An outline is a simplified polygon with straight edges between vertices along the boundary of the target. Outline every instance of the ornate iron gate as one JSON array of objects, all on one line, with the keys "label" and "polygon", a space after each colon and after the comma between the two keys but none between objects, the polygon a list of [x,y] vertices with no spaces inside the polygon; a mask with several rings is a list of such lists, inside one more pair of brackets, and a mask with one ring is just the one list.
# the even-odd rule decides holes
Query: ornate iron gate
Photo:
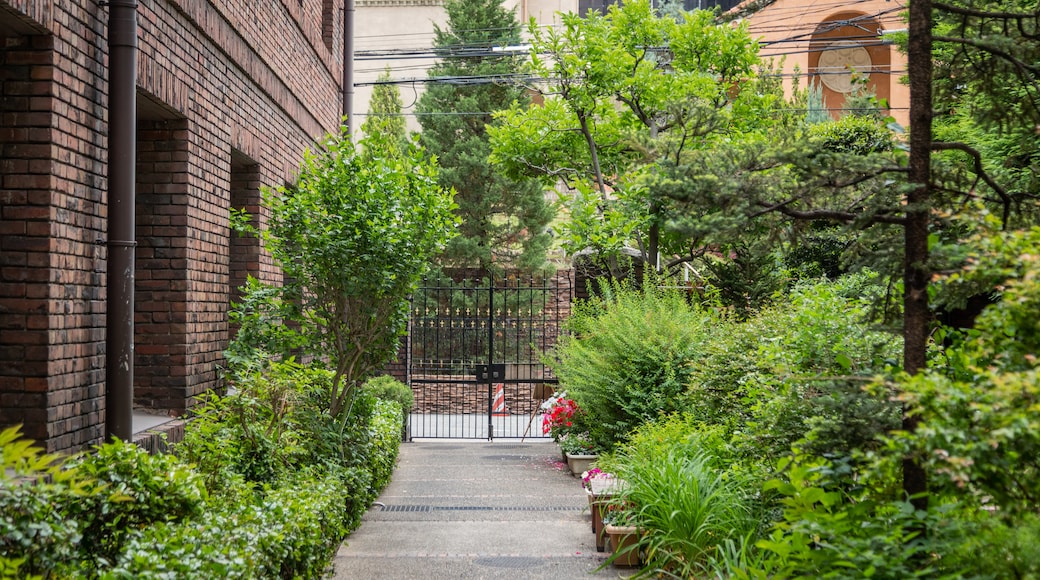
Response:
[{"label": "ornate iron gate", "polygon": [[558,340],[561,321],[569,314],[572,295],[570,272],[564,271],[551,278],[504,276],[475,279],[427,281],[413,296],[409,339],[408,382],[415,396],[415,404],[410,420],[410,433],[413,438],[497,438],[542,437],[539,406],[552,392],[557,381],[551,370],[543,364],[544,355]]}]

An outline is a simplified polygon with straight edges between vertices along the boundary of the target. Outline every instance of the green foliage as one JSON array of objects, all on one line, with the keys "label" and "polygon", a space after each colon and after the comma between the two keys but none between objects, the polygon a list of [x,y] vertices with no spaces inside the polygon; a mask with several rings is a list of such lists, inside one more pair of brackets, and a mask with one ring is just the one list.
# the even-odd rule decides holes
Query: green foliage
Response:
[{"label": "green foliage", "polygon": [[702,452],[680,446],[645,454],[639,445],[625,448],[618,457],[617,475],[625,482],[616,504],[631,512],[632,523],[642,531],[637,548],[645,554],[645,567],[636,577],[655,577],[660,574],[678,578],[697,577],[704,573],[707,564],[725,539],[742,537],[754,531],[758,521],[748,502],[746,490],[738,480],[727,478],[715,467],[717,461]]},{"label": "green foliage", "polygon": [[337,443],[342,441],[340,424],[320,409],[328,407],[326,398],[332,378],[331,371],[313,367],[306,367],[290,361],[258,361],[235,369],[235,392],[224,397],[210,395],[193,410],[196,416],[182,442],[177,445],[177,453],[185,460],[195,465],[211,489],[221,489],[225,483],[233,483],[239,479],[256,484],[271,484],[292,471],[328,456],[338,457],[343,452]]},{"label": "green foliage", "polygon": [[[738,578],[880,578],[896,579],[932,576],[937,571],[930,560],[931,551],[940,544],[943,533],[942,510],[919,512],[907,501],[881,500],[860,481],[856,481],[848,465],[796,454],[793,459],[783,459],[778,467],[783,477],[766,482],[765,489],[776,491],[782,498],[783,516],[769,536],[756,544],[767,554],[757,570],[737,574]],[[930,529],[931,537],[922,536],[921,529]]]},{"label": "green foliage", "polygon": [[363,386],[364,390],[381,400],[396,402],[402,411],[403,415],[407,416],[411,411],[414,404],[414,395],[409,387],[395,378],[389,375],[382,375],[370,379],[365,382]]},{"label": "green foliage", "polygon": [[[378,494],[390,481],[396,462],[399,450],[400,440],[399,436],[402,419],[400,409],[395,401],[387,401],[381,400],[376,403],[370,424],[370,448],[368,452],[368,465],[372,475],[372,480],[369,486],[370,492],[370,501],[375,499]],[[362,508],[368,508],[366,503]]]},{"label": "green foliage", "polygon": [[821,224],[815,226],[808,232],[793,242],[784,255],[784,264],[795,277],[803,279],[825,276],[834,281],[847,272],[844,262],[843,256],[853,241],[855,235],[844,231],[840,228]]},{"label": "green foliage", "polygon": [[[463,79],[489,76],[506,78],[519,72],[520,60],[508,52],[492,53],[492,47],[521,45],[520,26],[514,13],[495,0],[450,0],[443,5],[448,18],[446,28],[435,25],[434,49],[444,57],[427,72],[430,78],[448,77],[461,79],[456,82],[429,82],[417,105],[418,119],[422,127],[421,142],[440,165],[439,183],[447,189],[454,189],[459,236],[451,239],[436,261],[444,267],[516,268],[528,271],[544,269],[551,238],[546,228],[556,212],[546,201],[543,186],[538,181],[518,176],[508,177],[491,165],[488,127],[493,112],[513,106],[526,106],[530,100],[524,87],[506,82],[470,83]],[[487,53],[482,56],[454,58],[460,47]]]},{"label": "green foliage", "polygon": [[782,288],[785,282],[777,257],[761,245],[753,245],[746,240],[722,247],[725,257],[711,257],[704,261],[707,272],[706,279],[719,303],[734,310],[738,318],[745,319],[751,316],[754,312],[770,303]]},{"label": "green foliage", "polygon": [[1040,578],[1040,517],[1033,513],[1025,513],[1020,517],[1010,521],[990,511],[982,510],[975,514],[975,519],[968,522],[967,532],[942,555],[941,563],[945,570],[967,577],[991,579],[1012,578]]},{"label": "green foliage", "polygon": [[[654,264],[658,247],[668,255],[689,253],[689,238],[670,235],[667,225],[676,212],[671,199],[659,186],[657,175],[661,167],[749,127],[770,124],[769,116],[761,114],[779,93],[753,81],[758,49],[745,26],[719,25],[710,11],[685,12],[681,18],[661,18],[646,0],[611,5],[606,15],[563,14],[561,26],[544,29],[531,24],[531,72],[549,80],[544,106],[515,105],[496,115],[496,124],[489,129],[495,162],[501,164],[509,175],[537,175],[551,183],[561,179],[579,191],[573,203],[580,219],[563,223],[562,230],[578,250],[592,249],[619,258],[617,247],[639,247],[644,261]],[[616,226],[618,214],[637,223],[630,233]],[[605,238],[621,237],[620,243],[599,244],[589,233]]]},{"label": "green foliage", "polygon": [[451,194],[437,185],[437,168],[422,159],[420,150],[405,156],[364,158],[356,154],[352,143],[342,136],[326,138],[323,152],[306,152],[295,185],[264,191],[264,203],[270,210],[269,229],[261,232],[267,248],[286,275],[280,301],[297,305],[299,315],[293,319],[304,336],[307,351],[329,361],[334,373],[327,397],[333,416],[348,415],[356,386],[396,354],[398,338],[408,319],[408,296],[416,287],[430,259],[452,235]]},{"label": "green foliage", "polygon": [[0,578],[27,577],[67,566],[76,559],[77,547],[81,539],[82,523],[62,511],[62,506],[67,498],[88,500],[98,489],[75,469],[63,469],[60,456],[45,454],[30,441],[20,439],[20,427],[10,427],[0,432],[0,545]]},{"label": "green foliage", "polygon": [[282,288],[265,284],[249,274],[246,285],[242,289],[242,296],[239,302],[232,302],[228,321],[239,328],[224,353],[231,381],[235,380],[234,372],[241,368],[252,370],[256,362],[264,360],[271,356],[288,359],[292,353],[304,346],[305,339],[296,326],[286,322],[299,319],[299,303],[286,296]]},{"label": "green foliage", "polygon": [[642,291],[616,285],[604,289],[603,296],[576,307],[567,324],[572,334],[561,339],[550,362],[560,381],[561,386],[583,411],[583,417],[595,447],[604,451],[625,440],[631,430],[642,423],[680,410],[690,374],[689,363],[697,356],[709,315],[689,305],[684,295],[675,291],[658,289],[648,282]]},{"label": "green foliage", "polygon": [[369,160],[379,157],[407,157],[413,146],[408,137],[405,118],[403,114],[400,92],[396,85],[390,83],[390,69],[388,65],[378,78],[370,99],[368,115],[360,127],[365,137],[363,143],[362,156]]},{"label": "green foliage", "polygon": [[127,539],[136,531],[160,522],[174,522],[190,520],[201,513],[206,496],[201,478],[172,455],[153,455],[131,443],[115,440],[95,448],[94,453],[85,455],[71,462],[70,466],[76,469],[79,477],[88,478],[97,488],[97,492],[73,502],[65,508],[71,516],[80,523],[83,536],[79,547],[83,559],[100,569],[112,565]]},{"label": "green foliage", "polygon": [[865,322],[879,291],[872,283],[876,276],[864,274],[844,278],[835,283],[818,281],[796,285],[786,303],[770,306],[745,322],[724,319],[709,328],[698,357],[690,365],[689,413],[706,424],[726,426],[731,432],[740,432],[739,443],[745,456],[775,459],[787,453],[792,443],[806,437],[809,450],[822,453],[842,453],[871,443],[877,434],[898,425],[899,409],[886,395],[865,389],[874,375],[897,363],[899,342],[890,335],[873,329]]},{"label": "green foliage", "polygon": [[978,181],[973,157],[962,150],[937,156],[941,162],[953,162],[956,178],[969,184],[975,194],[985,198],[989,207],[1011,227],[1025,227],[1037,223],[1038,214],[1034,195],[1040,183],[1040,143],[1035,132],[1040,119],[1037,97],[1040,86],[1040,73],[1035,65],[1040,59],[1036,1],[975,3],[955,0],[935,12],[935,109],[937,113],[934,123],[936,140],[965,143],[979,153],[982,169],[1004,190],[1002,195],[997,194],[991,183]]},{"label": "green foliage", "polygon": [[891,150],[893,146],[893,135],[875,119],[867,116],[853,115],[846,115],[835,121],[813,124],[808,129],[810,141],[816,146],[825,151],[863,155]]}]

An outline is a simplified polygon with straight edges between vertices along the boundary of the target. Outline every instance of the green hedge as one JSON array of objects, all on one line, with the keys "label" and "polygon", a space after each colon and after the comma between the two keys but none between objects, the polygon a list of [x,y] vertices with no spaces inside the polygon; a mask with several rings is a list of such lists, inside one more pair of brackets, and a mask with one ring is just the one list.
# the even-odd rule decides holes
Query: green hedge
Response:
[{"label": "green hedge", "polygon": [[[266,443],[258,444],[228,410],[242,411],[244,403],[237,395],[209,401],[200,411],[200,421],[190,424],[186,452],[198,465],[174,455],[151,455],[131,444],[116,442],[97,447],[94,453],[71,461],[43,455],[9,429],[0,436],[4,459],[0,482],[0,571],[2,577],[194,578],[323,578],[343,538],[360,524],[363,513],[390,479],[399,449],[402,414],[399,404],[359,395],[349,422],[340,426],[340,440],[319,445],[314,441],[335,432],[336,420],[319,421],[305,428],[302,417],[321,415],[308,406],[309,382],[294,383],[292,399],[298,407],[281,418],[288,426],[277,436],[267,433]],[[217,435],[231,439],[199,441]],[[256,465],[271,465],[271,470],[256,470]]]}]

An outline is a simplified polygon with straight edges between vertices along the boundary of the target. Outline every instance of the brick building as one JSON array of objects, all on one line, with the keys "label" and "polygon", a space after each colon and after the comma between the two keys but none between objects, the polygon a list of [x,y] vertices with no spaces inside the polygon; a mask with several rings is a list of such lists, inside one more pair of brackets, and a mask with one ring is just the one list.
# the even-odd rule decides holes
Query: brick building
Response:
[{"label": "brick building", "polygon": [[[338,130],[340,116],[342,0],[141,0],[138,6],[136,200],[135,408],[166,416],[181,415],[199,394],[218,385],[218,366],[228,338],[227,312],[230,293],[250,272],[272,281],[279,276],[254,239],[233,237],[228,228],[229,207],[257,210],[260,187],[292,180],[303,150],[324,134]],[[0,235],[0,425],[24,424],[24,433],[52,451],[72,451],[101,441],[105,433],[108,188],[109,5],[96,1],[0,0]]]}]

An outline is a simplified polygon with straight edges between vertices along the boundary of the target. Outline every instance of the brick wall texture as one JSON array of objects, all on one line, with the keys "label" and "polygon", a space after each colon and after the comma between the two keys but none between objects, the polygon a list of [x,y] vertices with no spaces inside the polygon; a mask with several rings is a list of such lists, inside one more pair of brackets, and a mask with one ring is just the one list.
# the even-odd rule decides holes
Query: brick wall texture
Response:
[{"label": "brick wall texture", "polygon": [[[339,127],[342,0],[141,0],[139,5],[136,269],[135,406],[174,416],[184,413],[200,393],[218,386],[217,369],[228,338],[227,308],[234,289],[250,274],[271,282],[280,276],[256,239],[236,237],[228,229],[229,208],[259,209],[260,188],[290,182],[305,148]],[[93,0],[0,0],[0,425],[23,424],[23,432],[51,451],[77,451],[104,438],[107,194],[108,8]]]}]

